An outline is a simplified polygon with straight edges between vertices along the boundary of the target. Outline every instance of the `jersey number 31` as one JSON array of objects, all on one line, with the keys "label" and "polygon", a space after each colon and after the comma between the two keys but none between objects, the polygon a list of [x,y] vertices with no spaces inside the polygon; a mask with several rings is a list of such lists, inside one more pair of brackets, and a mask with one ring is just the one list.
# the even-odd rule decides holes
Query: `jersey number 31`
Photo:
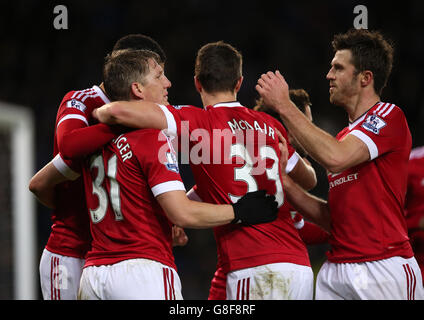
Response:
[{"label": "jersey number 31", "polygon": [[105,178],[105,170],[102,155],[95,155],[90,160],[90,170],[97,167],[97,175],[92,184],[92,193],[97,196],[99,204],[96,209],[89,209],[92,222],[95,223],[102,221],[107,211],[109,199],[110,199],[115,217],[115,221],[123,220],[123,216],[121,211],[120,196],[120,190],[119,185],[116,179],[117,169],[117,155],[113,155],[107,162],[107,178],[109,179],[110,185],[109,198],[107,192],[102,185]]}]

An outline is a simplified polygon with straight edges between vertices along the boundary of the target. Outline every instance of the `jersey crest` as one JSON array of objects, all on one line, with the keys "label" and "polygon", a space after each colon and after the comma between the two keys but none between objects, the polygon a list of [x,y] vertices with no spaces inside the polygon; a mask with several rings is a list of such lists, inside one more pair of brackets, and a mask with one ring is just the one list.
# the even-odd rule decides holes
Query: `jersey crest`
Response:
[{"label": "jersey crest", "polygon": [[69,108],[74,108],[79,110],[83,112],[85,112],[85,111],[87,108],[83,103],[75,99],[71,99],[73,100],[69,100],[66,104],[66,107]]},{"label": "jersey crest", "polygon": [[384,127],[386,126],[386,122],[379,117],[375,114],[372,114],[371,116],[370,114],[362,125],[363,128],[375,134],[379,134],[380,130]]},{"label": "jersey crest", "polygon": [[167,162],[165,162],[165,165],[168,170],[171,171],[178,173],[179,173],[179,170],[177,158],[174,152],[167,152],[166,154]]}]

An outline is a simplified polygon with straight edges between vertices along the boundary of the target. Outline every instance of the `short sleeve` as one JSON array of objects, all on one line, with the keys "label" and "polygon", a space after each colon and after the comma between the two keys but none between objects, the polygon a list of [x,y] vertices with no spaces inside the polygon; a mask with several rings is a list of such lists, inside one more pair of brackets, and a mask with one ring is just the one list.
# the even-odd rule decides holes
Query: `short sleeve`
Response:
[{"label": "short sleeve", "polygon": [[52,161],[53,164],[60,173],[68,179],[71,180],[76,180],[80,175],[79,171],[81,170],[80,165],[80,163],[76,161],[68,160],[63,159],[60,153],[55,156],[55,157]]},{"label": "short sleeve", "polygon": [[366,115],[363,121],[356,126],[349,134],[354,135],[367,145],[370,155],[370,161],[384,154],[404,147],[408,140],[409,130],[406,119],[401,109],[394,105],[389,104],[387,107],[382,109],[384,111],[377,111]]},{"label": "short sleeve", "polygon": [[168,126],[164,133],[174,136],[181,136],[182,134],[189,133],[198,128],[206,128],[208,125],[207,118],[203,109],[197,107],[186,105],[181,106],[179,105],[170,105],[166,106],[162,105],[159,105],[166,117]]},{"label": "short sleeve", "polygon": [[60,126],[64,121],[74,119],[72,120],[77,120],[82,122],[84,126],[89,126],[89,120],[91,115],[87,114],[90,112],[87,107],[84,103],[75,99],[65,99],[60,106],[58,111],[56,128]]},{"label": "short sleeve", "polygon": [[140,137],[139,141],[149,141],[149,146],[147,149],[145,143],[138,143],[136,146],[136,154],[153,194],[155,197],[166,192],[179,190],[186,191],[179,172],[178,162],[176,154],[169,137],[159,130],[149,130]]}]

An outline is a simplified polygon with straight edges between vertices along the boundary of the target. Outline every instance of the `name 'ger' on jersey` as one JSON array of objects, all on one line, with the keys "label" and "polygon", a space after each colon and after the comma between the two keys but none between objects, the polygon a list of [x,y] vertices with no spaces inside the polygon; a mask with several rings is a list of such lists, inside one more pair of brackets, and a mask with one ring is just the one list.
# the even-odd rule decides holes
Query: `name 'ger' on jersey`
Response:
[{"label": "name 'ger' on jersey", "polygon": [[[336,139],[341,140],[347,135],[354,135],[367,145],[370,155],[370,160],[339,173],[328,174],[329,188],[329,203],[332,225],[332,233],[330,239],[331,251],[327,253],[329,261],[338,263],[371,261],[396,256],[407,258],[413,257],[413,253],[409,243],[404,213],[407,170],[407,162],[411,147],[411,136],[406,119],[402,111],[395,104],[379,102],[338,134]],[[372,232],[363,232],[369,230],[372,226]]]},{"label": "name 'ger' on jersey", "polygon": [[[310,266],[306,248],[293,224],[287,204],[284,200],[284,194],[280,170],[280,153],[276,128],[287,138],[286,130],[278,121],[265,113],[253,111],[236,102],[226,102],[207,107],[203,109],[191,106],[160,106],[167,118],[168,126],[168,134],[179,136],[178,143],[182,160],[189,154],[189,160],[197,187],[196,192],[204,202],[223,204],[235,202],[247,192],[263,189],[275,196],[280,207],[278,219],[273,222],[251,226],[227,225],[214,228],[218,254],[218,268],[223,268],[225,272],[280,262],[288,262],[305,266]],[[293,148],[289,146],[288,172],[295,166],[299,159]]]}]

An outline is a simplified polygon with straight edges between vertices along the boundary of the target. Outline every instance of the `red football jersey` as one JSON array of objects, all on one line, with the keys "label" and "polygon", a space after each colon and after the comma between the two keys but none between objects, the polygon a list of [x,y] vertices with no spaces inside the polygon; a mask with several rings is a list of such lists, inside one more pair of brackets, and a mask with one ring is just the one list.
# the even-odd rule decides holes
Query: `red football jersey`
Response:
[{"label": "red football jersey", "polygon": [[[208,106],[205,110],[190,106],[161,106],[168,120],[168,134],[178,134],[182,162],[189,160],[197,186],[197,192],[202,200],[209,203],[224,204],[235,202],[246,193],[262,189],[275,196],[280,208],[278,218],[274,222],[248,226],[230,224],[214,228],[214,232],[218,253],[218,267],[222,267],[225,272],[277,262],[287,262],[310,266],[307,250],[293,224],[284,196],[279,162],[280,152],[278,145],[277,129],[287,138],[286,130],[277,120],[265,113],[248,109],[236,101]],[[293,148],[289,146],[288,172],[292,169],[299,159]]]},{"label": "red football jersey", "polygon": [[172,246],[172,225],[154,197],[166,192],[176,190],[186,190],[179,174],[178,164],[176,154],[165,135],[158,130],[144,129],[130,132],[119,136],[104,147],[101,152],[93,155],[86,162],[83,167],[83,172],[87,204],[89,211],[92,239],[92,248],[87,254],[85,266],[113,264],[123,260],[138,258],[151,259],[175,268]]},{"label": "red football jersey", "polygon": [[[85,196],[83,188],[83,181],[81,177],[73,181],[67,181],[56,186],[56,209],[53,210],[51,218],[52,222],[51,233],[45,248],[54,253],[72,257],[83,258],[90,246],[91,236],[90,238],[89,223],[85,201]],[[70,92],[65,95],[58,110],[56,120],[54,140],[54,157],[59,153],[57,131],[59,126],[63,125],[66,121],[73,120],[81,121],[84,126],[88,126],[92,119],[92,111],[96,108],[110,102],[99,87],[93,86],[92,88],[84,90]]]},{"label": "red football jersey", "polygon": [[424,231],[419,226],[420,220],[424,219],[424,147],[418,147],[411,151],[408,170],[408,184],[406,198],[406,218],[409,235],[414,254],[424,276]]},{"label": "red football jersey", "polygon": [[369,261],[398,256],[409,258],[413,255],[408,239],[404,210],[407,176],[408,161],[411,148],[411,134],[405,117],[401,109],[393,104],[380,102],[372,107],[362,116],[339,133],[336,138],[341,140],[348,134],[354,135],[367,145],[370,155],[370,160],[339,173],[333,174],[328,174],[329,186],[329,194],[328,201],[330,209],[332,228],[330,240],[331,250],[327,254],[330,261],[339,263]]},{"label": "red football jersey", "polygon": [[[290,208],[290,212],[293,220],[294,225],[305,244],[309,245],[327,243],[330,235],[318,226],[310,222],[304,221],[303,216],[298,213],[294,209]],[[226,300],[226,287],[227,275],[222,268],[218,268],[215,272],[213,278],[211,282],[211,286],[209,292],[208,300]],[[195,191],[197,188],[195,185]]]}]

